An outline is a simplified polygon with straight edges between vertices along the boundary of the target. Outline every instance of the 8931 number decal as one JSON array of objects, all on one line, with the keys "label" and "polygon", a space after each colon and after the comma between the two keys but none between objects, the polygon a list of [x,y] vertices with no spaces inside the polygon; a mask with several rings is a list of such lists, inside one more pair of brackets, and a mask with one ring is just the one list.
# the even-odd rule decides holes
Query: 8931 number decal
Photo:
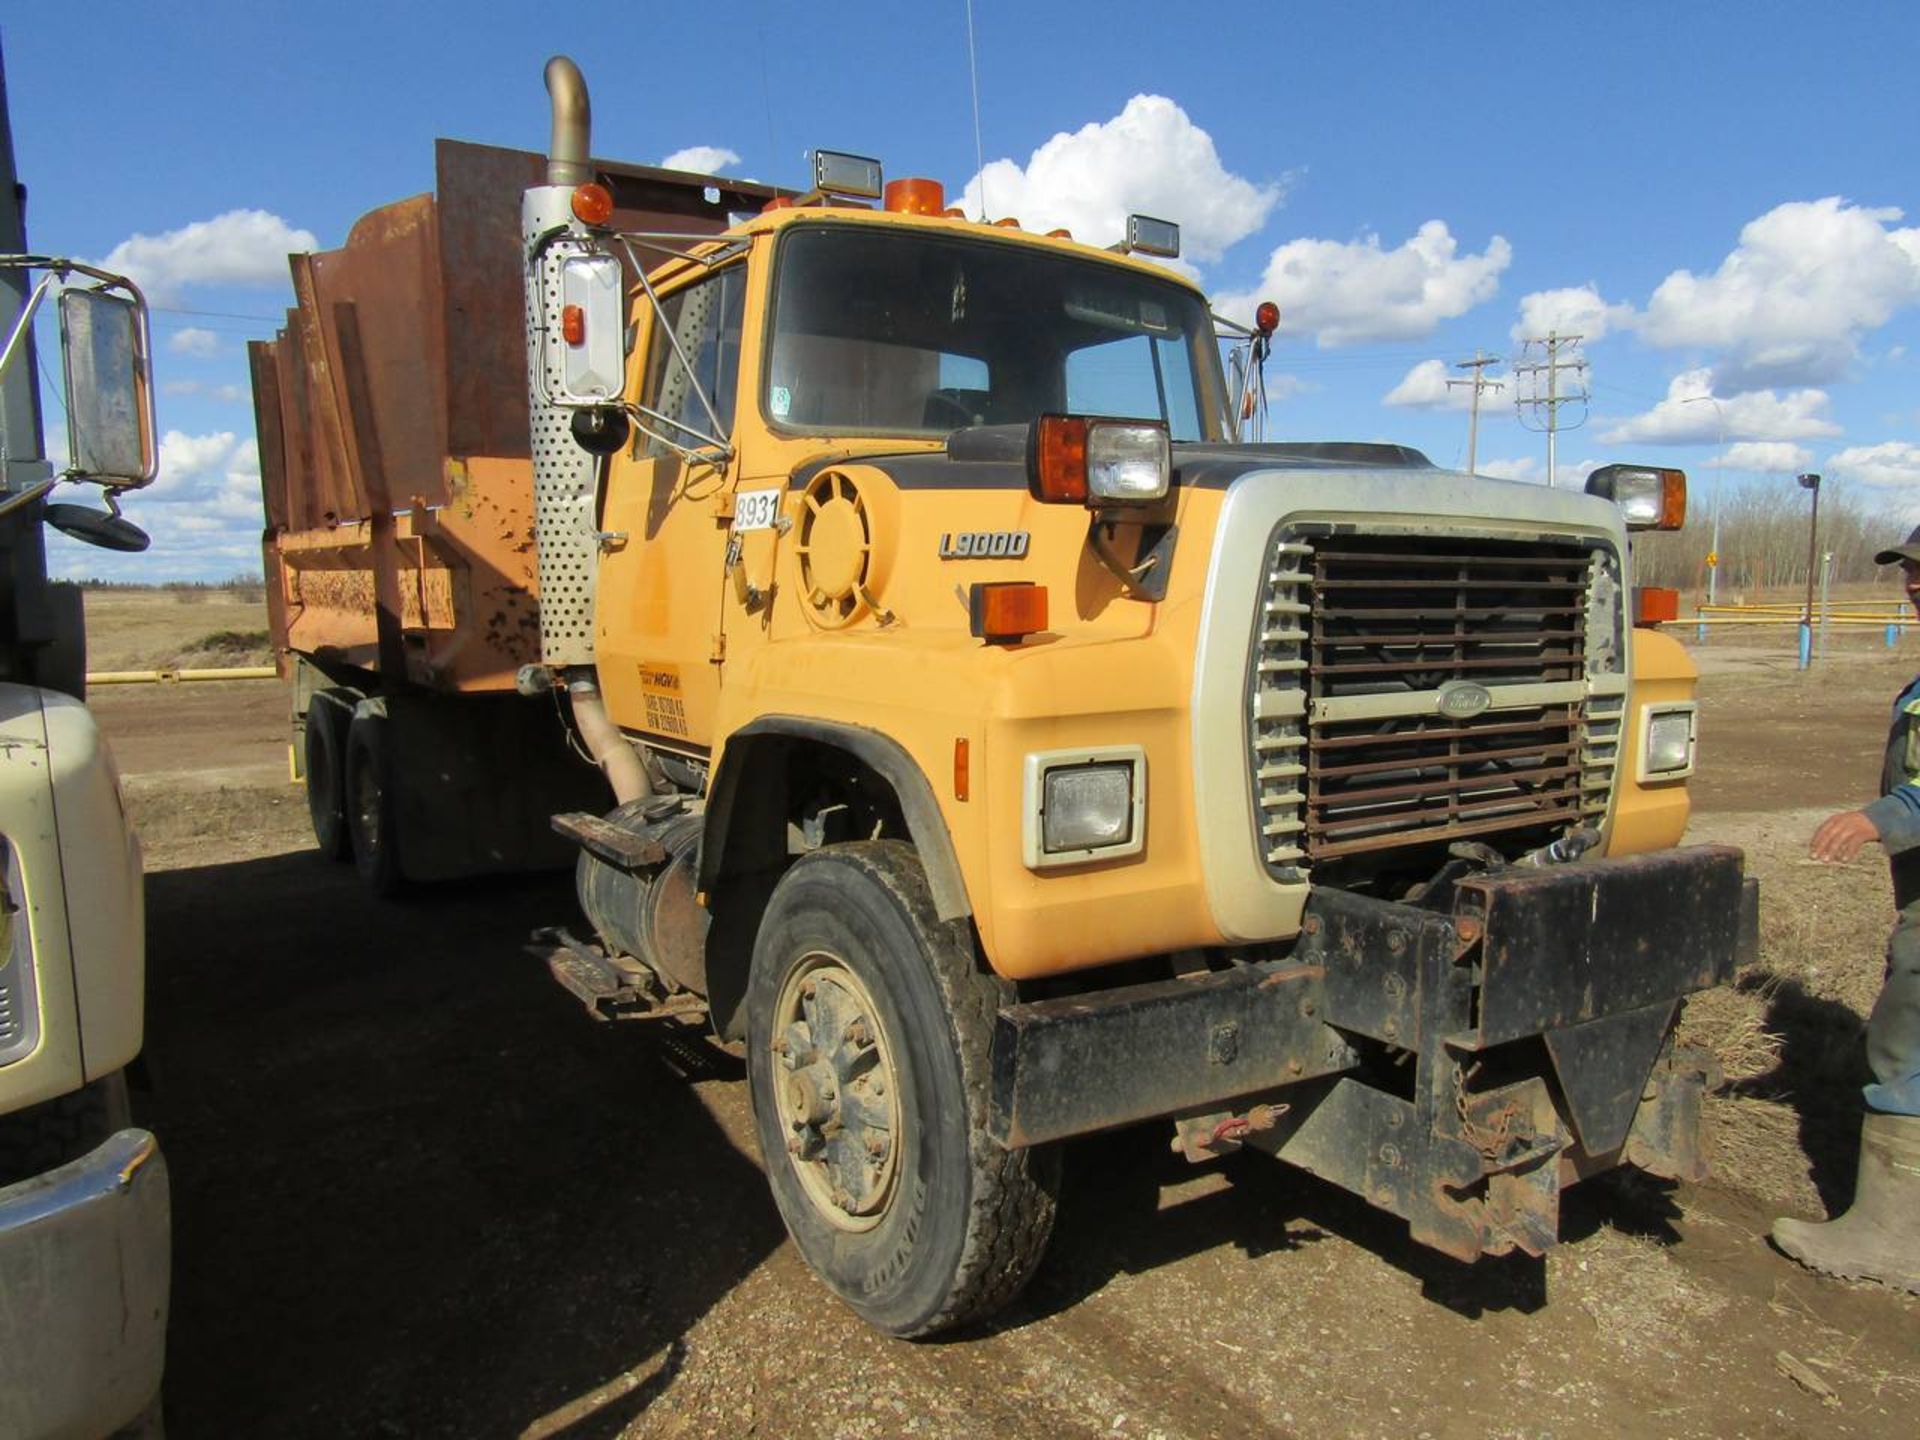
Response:
[{"label": "8931 number decal", "polygon": [[732,529],[737,533],[748,531],[773,528],[778,518],[782,491],[777,489],[736,492]]}]

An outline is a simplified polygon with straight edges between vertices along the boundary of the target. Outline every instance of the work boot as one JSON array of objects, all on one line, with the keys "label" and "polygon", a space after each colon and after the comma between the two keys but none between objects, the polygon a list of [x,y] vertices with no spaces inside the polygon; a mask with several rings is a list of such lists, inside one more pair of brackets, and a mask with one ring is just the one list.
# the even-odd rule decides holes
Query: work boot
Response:
[{"label": "work boot", "polygon": [[1772,1242],[1789,1257],[1818,1272],[1849,1279],[1868,1279],[1920,1295],[1920,1117],[1869,1112],[1863,1121],[1857,1185],[1852,1204],[1844,1214],[1823,1224],[1783,1218],[1772,1227]]}]

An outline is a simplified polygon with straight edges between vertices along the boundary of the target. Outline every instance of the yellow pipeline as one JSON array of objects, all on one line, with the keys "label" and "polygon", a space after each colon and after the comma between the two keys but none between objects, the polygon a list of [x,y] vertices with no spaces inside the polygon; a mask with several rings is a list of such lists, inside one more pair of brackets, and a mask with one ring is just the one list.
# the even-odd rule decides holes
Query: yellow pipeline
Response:
[{"label": "yellow pipeline", "polygon": [[278,679],[280,672],[273,666],[131,670],[89,672],[86,677],[88,685],[113,685]]}]

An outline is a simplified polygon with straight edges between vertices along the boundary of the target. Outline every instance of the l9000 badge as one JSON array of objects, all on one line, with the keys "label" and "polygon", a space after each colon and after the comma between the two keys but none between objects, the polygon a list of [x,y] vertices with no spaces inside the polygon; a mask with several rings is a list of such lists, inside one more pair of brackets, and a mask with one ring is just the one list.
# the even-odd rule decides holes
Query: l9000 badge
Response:
[{"label": "l9000 badge", "polygon": [[943,559],[1022,558],[1028,553],[1030,534],[1024,531],[1005,532],[948,532],[942,534],[938,554]]}]

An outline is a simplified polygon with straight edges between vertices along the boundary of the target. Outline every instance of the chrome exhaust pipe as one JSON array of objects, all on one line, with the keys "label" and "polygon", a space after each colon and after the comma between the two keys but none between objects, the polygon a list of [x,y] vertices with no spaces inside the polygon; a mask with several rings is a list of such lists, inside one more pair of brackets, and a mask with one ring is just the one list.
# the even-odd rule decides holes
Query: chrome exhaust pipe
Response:
[{"label": "chrome exhaust pipe", "polygon": [[591,121],[590,104],[586,86],[578,66],[567,56],[553,56],[545,66],[545,84],[550,97],[551,131],[546,182],[551,185],[578,185],[591,179],[589,146]]}]

